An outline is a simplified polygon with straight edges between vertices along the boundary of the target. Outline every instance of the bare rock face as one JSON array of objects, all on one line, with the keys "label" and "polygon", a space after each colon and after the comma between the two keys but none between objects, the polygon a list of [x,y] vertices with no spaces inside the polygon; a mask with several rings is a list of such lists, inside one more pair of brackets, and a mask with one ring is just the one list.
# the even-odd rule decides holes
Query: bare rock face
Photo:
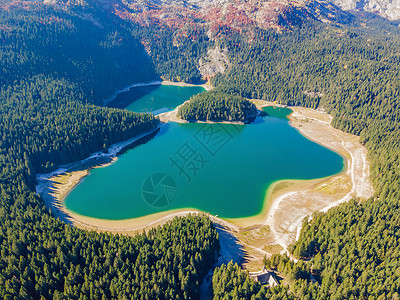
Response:
[{"label": "bare rock face", "polygon": [[365,11],[379,14],[381,16],[390,20],[400,20],[400,0],[333,0],[333,2],[344,10],[363,10]]},{"label": "bare rock face", "polygon": [[371,0],[364,6],[364,10],[372,12],[378,12],[378,14],[391,20],[396,20],[400,19],[400,0]]},{"label": "bare rock face", "polygon": [[225,70],[229,65],[228,57],[227,56],[226,51],[222,51],[218,48],[214,48],[216,49],[212,49],[208,50],[207,56],[205,58],[201,58],[199,61],[199,66],[198,68],[203,78],[207,80],[214,76],[215,74],[219,73],[223,73]]}]

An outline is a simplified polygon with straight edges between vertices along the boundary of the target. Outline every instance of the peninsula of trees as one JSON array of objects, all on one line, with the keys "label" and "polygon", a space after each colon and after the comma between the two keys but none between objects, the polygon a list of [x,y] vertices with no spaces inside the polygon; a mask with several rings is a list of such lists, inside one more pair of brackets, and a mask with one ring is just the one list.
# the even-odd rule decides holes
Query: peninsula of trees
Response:
[{"label": "peninsula of trees", "polygon": [[241,96],[228,94],[217,91],[209,91],[211,92],[202,93],[194,96],[188,101],[178,108],[178,117],[190,121],[207,121],[220,122],[224,121],[235,122],[246,122],[257,115],[257,109],[255,105]]}]

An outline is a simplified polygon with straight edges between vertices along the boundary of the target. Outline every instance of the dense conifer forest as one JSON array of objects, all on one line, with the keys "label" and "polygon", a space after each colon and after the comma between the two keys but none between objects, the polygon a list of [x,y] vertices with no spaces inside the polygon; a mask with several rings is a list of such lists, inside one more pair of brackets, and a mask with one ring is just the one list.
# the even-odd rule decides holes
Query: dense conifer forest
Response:
[{"label": "dense conifer forest", "polygon": [[[231,97],[259,98],[285,104],[324,109],[334,116],[333,125],[341,130],[359,135],[369,152],[375,196],[367,201],[353,200],[304,221],[300,238],[289,250],[300,261],[295,263],[286,256],[275,256],[264,263],[284,276],[286,285],[271,289],[259,286],[235,265],[223,265],[214,272],[213,293],[214,299],[258,299],[263,296],[273,299],[397,299],[400,291],[399,233],[400,199],[400,99],[400,54],[399,29],[383,20],[369,16],[347,27],[335,27],[311,21],[286,31],[254,29],[250,32],[231,32],[211,41],[205,31],[194,28],[176,42],[176,35],[167,27],[142,27],[109,15],[100,9],[73,7],[69,11],[39,4],[35,9],[0,10],[0,132],[0,297],[7,299],[122,299],[198,299],[201,278],[213,263],[219,246],[217,234],[211,222],[205,217],[192,216],[173,220],[164,226],[135,237],[83,231],[54,219],[34,189],[36,173],[52,170],[61,164],[86,157],[92,152],[102,150],[112,144],[153,128],[159,123],[153,116],[97,106],[119,89],[129,84],[162,78],[196,83],[202,80],[197,67],[198,59],[216,45],[229,53],[229,69],[213,78],[212,82],[216,87],[214,95],[240,95]],[[310,274],[316,279],[318,283],[311,283]]]},{"label": "dense conifer forest", "polygon": [[15,81],[28,80],[32,76],[41,74],[58,79],[66,79],[71,82],[78,83],[85,101],[102,105],[104,100],[117,90],[125,87],[135,82],[145,82],[156,78],[154,68],[138,39],[133,36],[133,26],[127,26],[116,18],[111,19],[105,12],[93,6],[89,9],[71,6],[68,11],[45,5],[31,6],[29,10],[18,8],[7,10],[0,9],[0,23],[2,27],[0,31],[0,69],[2,73],[0,80],[0,86],[13,85]]},{"label": "dense conifer forest", "polygon": [[219,122],[222,121],[247,122],[251,117],[255,117],[257,114],[257,109],[254,104],[240,96],[227,94],[216,91],[210,91],[193,96],[188,102],[179,107],[178,112],[178,116],[185,120],[194,121],[194,120]]},{"label": "dense conifer forest", "polygon": [[0,130],[3,136],[8,137],[1,142],[1,147],[8,150],[8,155],[24,156],[30,168],[30,174],[41,173],[53,170],[57,165],[64,164],[87,157],[90,153],[100,150],[105,150],[112,144],[129,138],[155,128],[159,122],[152,114],[138,114],[123,110],[110,109],[88,104],[83,104],[78,88],[66,80],[57,80],[46,78],[42,76],[37,76],[18,85],[0,91],[0,96],[3,100],[0,109],[1,113]]},{"label": "dense conifer forest", "polygon": [[160,27],[156,26],[150,27],[138,27],[134,26],[131,33],[137,38],[141,38],[146,46],[150,51],[151,60],[155,66],[156,74],[165,80],[183,82],[197,84],[205,82],[198,69],[199,58],[205,55],[208,49],[212,47],[214,43],[207,35],[206,31],[201,28],[187,28],[180,34],[172,30],[168,27]]}]

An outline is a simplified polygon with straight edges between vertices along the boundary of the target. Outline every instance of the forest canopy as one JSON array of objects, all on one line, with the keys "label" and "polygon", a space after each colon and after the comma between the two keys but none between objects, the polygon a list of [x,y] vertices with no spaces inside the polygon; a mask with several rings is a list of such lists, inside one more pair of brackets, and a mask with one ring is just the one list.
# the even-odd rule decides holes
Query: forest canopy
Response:
[{"label": "forest canopy", "polygon": [[254,118],[257,114],[257,109],[254,104],[240,96],[228,94],[216,91],[208,91],[210,92],[201,93],[192,97],[191,99],[178,108],[178,117],[191,121],[197,120],[202,121],[208,121],[219,122],[223,121],[240,122],[247,122],[250,118]]},{"label": "forest canopy", "polygon": [[[174,29],[158,25],[143,27],[109,14],[89,1],[89,6],[66,9],[38,4],[29,10],[18,6],[0,10],[0,138],[0,297],[7,299],[112,299],[129,298],[190,299],[198,297],[201,278],[213,264],[218,247],[218,237],[212,223],[206,217],[192,216],[173,220],[165,226],[135,237],[90,232],[77,229],[54,218],[35,191],[36,173],[51,171],[62,164],[87,157],[91,152],[102,150],[114,143],[155,128],[159,120],[150,114],[139,114],[99,106],[116,91],[131,83],[162,79],[200,83],[202,79],[197,67],[200,57],[216,45],[228,55],[229,67],[211,80],[216,90],[203,95],[201,111],[194,106],[187,109],[188,118],[221,119],[232,117],[243,118],[254,110],[241,97],[262,99],[284,104],[324,109],[334,116],[332,126],[357,135],[368,150],[375,196],[367,201],[353,200],[304,221],[299,239],[289,250],[300,261],[295,263],[286,256],[274,256],[264,262],[269,267],[274,268],[289,280],[289,285],[267,290],[254,282],[236,265],[221,265],[213,275],[214,299],[233,298],[255,299],[266,296],[273,299],[397,299],[400,291],[400,219],[400,55],[399,28],[379,18],[360,19],[349,26],[331,26],[312,21],[282,32],[269,29],[255,29],[222,33],[213,41],[207,35],[207,30],[187,29],[177,43]],[[318,283],[311,283],[311,274]]]}]

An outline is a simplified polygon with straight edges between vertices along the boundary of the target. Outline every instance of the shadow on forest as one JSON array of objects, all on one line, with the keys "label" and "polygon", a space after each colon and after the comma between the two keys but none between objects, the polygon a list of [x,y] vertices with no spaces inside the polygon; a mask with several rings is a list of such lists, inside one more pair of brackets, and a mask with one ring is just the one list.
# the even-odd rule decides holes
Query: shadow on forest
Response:
[{"label": "shadow on forest", "polygon": [[143,145],[151,141],[155,137],[160,134],[160,128],[158,129],[152,133],[149,134],[143,137],[142,137],[128,145],[127,145],[120,150],[117,154],[117,156],[119,156],[125,153],[129,150],[133,149],[141,145]]},{"label": "shadow on forest", "polygon": [[231,233],[230,229],[218,223],[213,223],[219,235],[219,239],[221,248],[220,251],[220,255],[218,259],[217,265],[229,263],[227,262],[232,261],[235,263],[241,264],[247,260],[247,255],[244,250],[243,246],[235,236]]},{"label": "shadow on forest", "polygon": [[213,222],[219,236],[219,240],[221,248],[219,252],[218,260],[204,277],[200,289],[201,295],[199,300],[206,300],[211,299],[212,293],[212,279],[215,268],[228,263],[229,261],[233,261],[233,263],[237,263],[240,265],[248,260],[248,256],[242,245],[229,228],[221,224],[215,222],[215,219]]}]

